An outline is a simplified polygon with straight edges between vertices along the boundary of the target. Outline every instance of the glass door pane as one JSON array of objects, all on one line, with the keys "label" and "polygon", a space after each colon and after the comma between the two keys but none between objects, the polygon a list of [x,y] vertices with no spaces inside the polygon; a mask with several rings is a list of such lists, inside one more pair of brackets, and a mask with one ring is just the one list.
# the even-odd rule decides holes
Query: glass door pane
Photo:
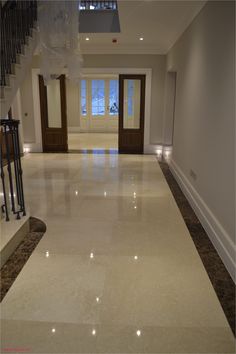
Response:
[{"label": "glass door pane", "polygon": [[114,80],[109,80],[109,115],[111,116],[118,115],[119,107],[118,109],[119,103],[118,80]]},{"label": "glass door pane", "polygon": [[87,114],[87,88],[87,84],[86,80],[82,79],[84,80],[81,80],[81,114],[82,116],[86,116]]},{"label": "glass door pane", "polygon": [[61,116],[61,105],[60,84],[60,80],[55,79],[50,82],[46,87],[47,96],[48,116],[48,128],[60,128],[62,127]]},{"label": "glass door pane", "polygon": [[92,116],[101,116],[105,115],[105,80],[92,80]]},{"label": "glass door pane", "polygon": [[140,80],[130,79],[125,79],[124,82],[124,103],[123,101],[124,107],[123,128],[126,129],[139,129],[140,127],[140,109],[141,87],[141,82]]}]

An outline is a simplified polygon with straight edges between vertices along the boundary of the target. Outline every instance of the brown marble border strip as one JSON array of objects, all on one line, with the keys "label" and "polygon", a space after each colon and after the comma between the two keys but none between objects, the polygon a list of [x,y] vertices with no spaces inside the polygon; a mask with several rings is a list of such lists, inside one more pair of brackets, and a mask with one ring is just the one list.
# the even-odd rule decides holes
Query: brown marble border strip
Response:
[{"label": "brown marble border strip", "polygon": [[24,266],[37,245],[43,236],[46,230],[46,225],[40,220],[31,216],[29,220],[30,226],[30,230],[28,234],[24,238],[16,249],[3,266],[0,271],[1,284],[0,287],[0,301],[2,301]]},{"label": "brown marble border strip", "polygon": [[235,336],[235,293],[236,287],[233,281],[214,247],[196,215],[175,179],[171,172],[167,163],[163,161],[158,161],[167,182],[178,206],[198,252],[201,259],[210,279],[224,312],[230,326]]}]

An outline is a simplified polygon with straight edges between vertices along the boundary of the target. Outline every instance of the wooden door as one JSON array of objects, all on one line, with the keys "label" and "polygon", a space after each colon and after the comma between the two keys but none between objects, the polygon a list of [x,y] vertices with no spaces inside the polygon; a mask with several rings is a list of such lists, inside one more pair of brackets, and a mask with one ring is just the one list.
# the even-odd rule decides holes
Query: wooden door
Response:
[{"label": "wooden door", "polygon": [[62,75],[58,78],[50,82],[48,86],[44,85],[43,77],[39,74],[39,82],[40,102],[41,114],[42,132],[43,152],[67,152],[68,150],[67,125],[66,108],[66,94],[65,79],[65,75]]},{"label": "wooden door", "polygon": [[119,153],[136,154],[143,154],[144,136],[144,123],[145,101],[145,75],[119,75]]}]

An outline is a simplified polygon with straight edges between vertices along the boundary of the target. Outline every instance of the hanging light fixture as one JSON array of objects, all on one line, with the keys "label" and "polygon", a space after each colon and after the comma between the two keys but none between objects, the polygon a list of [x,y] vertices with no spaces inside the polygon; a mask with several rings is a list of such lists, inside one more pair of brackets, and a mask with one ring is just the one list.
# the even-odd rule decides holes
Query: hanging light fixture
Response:
[{"label": "hanging light fixture", "polygon": [[68,1],[64,0],[58,0],[54,1],[40,1],[38,9],[38,16],[39,32],[41,48],[41,62],[40,71],[46,85],[50,80],[61,75],[67,67],[68,70],[68,78],[78,83],[80,76],[82,58],[79,43],[79,35],[78,31],[79,25],[79,1],[77,0]]}]

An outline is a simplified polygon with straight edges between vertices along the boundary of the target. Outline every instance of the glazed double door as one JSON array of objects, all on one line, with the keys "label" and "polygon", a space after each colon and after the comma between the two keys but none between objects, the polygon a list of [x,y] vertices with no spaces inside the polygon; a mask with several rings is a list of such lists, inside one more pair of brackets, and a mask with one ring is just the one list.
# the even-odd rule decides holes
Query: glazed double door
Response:
[{"label": "glazed double door", "polygon": [[80,85],[80,130],[83,132],[100,132],[104,133],[109,132],[118,132],[118,119],[119,91],[118,86],[119,82],[117,77],[111,77],[107,78],[103,77],[86,77],[81,80]]}]

